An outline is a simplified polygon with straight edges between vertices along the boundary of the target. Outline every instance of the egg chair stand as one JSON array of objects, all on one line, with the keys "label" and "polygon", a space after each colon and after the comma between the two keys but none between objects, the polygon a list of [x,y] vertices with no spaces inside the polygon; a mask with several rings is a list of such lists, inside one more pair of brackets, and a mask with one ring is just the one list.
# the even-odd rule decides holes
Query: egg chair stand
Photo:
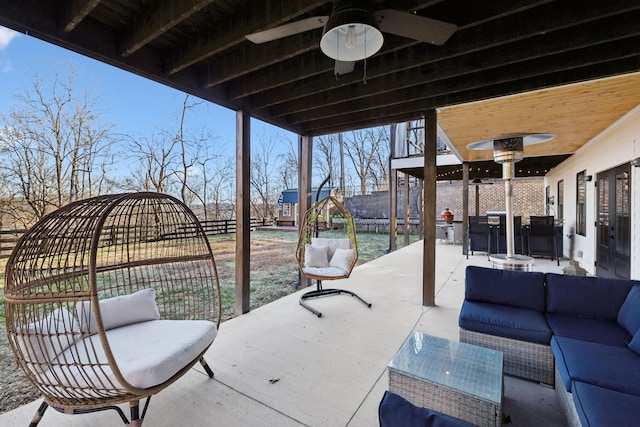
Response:
[{"label": "egg chair stand", "polygon": [[[43,400],[29,426],[38,426],[48,407],[71,416],[114,409],[125,425],[141,426],[149,407],[150,397],[174,383],[199,362],[210,379],[215,375],[203,357],[217,335],[221,314],[220,288],[212,249],[199,221],[188,207],[173,197],[157,193],[127,193],[100,196],[71,203],[45,216],[21,237],[7,262],[5,282],[5,313],[8,339],[16,362],[42,394]],[[118,405],[129,403],[129,418]]]},{"label": "egg chair stand", "polygon": [[371,308],[372,304],[366,301],[354,292],[348,290],[336,288],[329,288],[327,289],[323,288],[321,280],[317,280],[317,286],[316,290],[306,292],[301,296],[299,300],[299,304],[305,308],[310,311],[318,317],[322,317],[322,313],[304,302],[308,299],[317,298],[327,296],[345,294],[354,297],[364,304],[369,308]]},{"label": "egg chair stand", "polygon": [[296,255],[301,276],[309,279],[316,280],[316,289],[303,293],[299,300],[299,304],[317,316],[322,318],[322,313],[305,302],[310,299],[336,295],[349,295],[357,299],[365,305],[370,308],[371,304],[352,291],[338,288],[323,288],[323,281],[348,278],[357,262],[358,254],[358,249],[353,216],[343,204],[330,194],[318,201],[322,186],[328,181],[328,176],[318,189],[316,195],[316,201],[304,215],[298,240]]}]

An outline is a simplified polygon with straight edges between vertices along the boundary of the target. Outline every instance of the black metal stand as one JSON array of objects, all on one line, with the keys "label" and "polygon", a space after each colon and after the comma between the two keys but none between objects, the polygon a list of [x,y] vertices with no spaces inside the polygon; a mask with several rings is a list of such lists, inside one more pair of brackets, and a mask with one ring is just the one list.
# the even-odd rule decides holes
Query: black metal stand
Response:
[{"label": "black metal stand", "polygon": [[321,280],[317,280],[317,286],[316,290],[310,291],[305,293],[301,296],[299,301],[300,305],[310,311],[318,317],[322,317],[322,313],[305,303],[305,300],[315,298],[334,295],[345,294],[350,295],[356,298],[365,305],[369,308],[371,308],[372,304],[366,301],[359,296],[355,293],[351,291],[343,289],[323,289]]}]

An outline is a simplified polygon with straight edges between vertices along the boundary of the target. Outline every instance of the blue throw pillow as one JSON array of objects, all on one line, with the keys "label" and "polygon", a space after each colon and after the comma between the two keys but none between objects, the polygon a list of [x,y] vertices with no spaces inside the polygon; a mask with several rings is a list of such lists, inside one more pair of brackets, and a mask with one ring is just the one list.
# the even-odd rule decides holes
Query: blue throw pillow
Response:
[{"label": "blue throw pillow", "polygon": [[440,413],[429,409],[416,406],[402,397],[390,391],[386,391],[379,406],[379,427],[474,427],[466,422]]},{"label": "blue throw pillow", "polygon": [[541,312],[545,311],[545,297],[544,274],[540,272],[529,272],[497,269],[475,266],[467,266],[465,273],[466,277],[465,300],[484,302],[534,310]]},{"label": "blue throw pillow", "polygon": [[617,323],[626,329],[631,335],[635,335],[638,330],[640,330],[640,285],[636,285],[631,288],[628,294],[618,313],[617,319]]}]

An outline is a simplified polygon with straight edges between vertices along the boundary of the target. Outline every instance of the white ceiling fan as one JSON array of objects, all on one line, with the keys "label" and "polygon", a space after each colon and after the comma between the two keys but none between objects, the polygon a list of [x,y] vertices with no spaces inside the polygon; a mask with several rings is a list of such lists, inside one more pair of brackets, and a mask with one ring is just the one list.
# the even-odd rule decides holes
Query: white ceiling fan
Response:
[{"label": "white ceiling fan", "polygon": [[244,36],[252,42],[260,44],[323,27],[323,34],[320,44],[323,53],[336,61],[335,71],[336,75],[345,74],[354,70],[355,61],[366,59],[380,50],[384,41],[383,32],[435,45],[443,45],[457,29],[457,25],[406,12],[390,9],[372,11],[368,9],[369,2],[365,0],[334,0],[331,16],[315,16]]}]

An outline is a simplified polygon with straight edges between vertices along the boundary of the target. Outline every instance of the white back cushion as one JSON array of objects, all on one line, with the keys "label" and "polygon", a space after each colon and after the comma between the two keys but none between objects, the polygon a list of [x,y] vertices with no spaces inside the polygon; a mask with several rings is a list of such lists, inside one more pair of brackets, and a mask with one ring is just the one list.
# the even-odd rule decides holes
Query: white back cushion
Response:
[{"label": "white back cushion", "polygon": [[338,268],[344,270],[345,272],[349,272],[356,257],[355,250],[353,249],[348,249],[336,248],[335,252],[329,263],[330,266]]},{"label": "white back cushion", "polygon": [[351,243],[349,238],[317,238],[313,237],[311,243],[313,246],[324,247],[328,247],[328,259],[331,260],[337,248],[346,249],[351,249]]},{"label": "white back cushion", "polygon": [[329,266],[328,247],[322,247],[316,246],[309,244],[305,244],[305,250],[304,263],[306,268],[313,267],[321,268]]},{"label": "white back cushion", "polygon": [[[100,311],[104,329],[107,330],[130,324],[151,320],[160,320],[160,315],[155,300],[155,289],[144,289],[129,295],[126,295],[100,300]],[[91,301],[82,301],[77,304],[76,308],[82,331],[87,331],[93,333],[97,332],[97,325],[91,307]]]}]

